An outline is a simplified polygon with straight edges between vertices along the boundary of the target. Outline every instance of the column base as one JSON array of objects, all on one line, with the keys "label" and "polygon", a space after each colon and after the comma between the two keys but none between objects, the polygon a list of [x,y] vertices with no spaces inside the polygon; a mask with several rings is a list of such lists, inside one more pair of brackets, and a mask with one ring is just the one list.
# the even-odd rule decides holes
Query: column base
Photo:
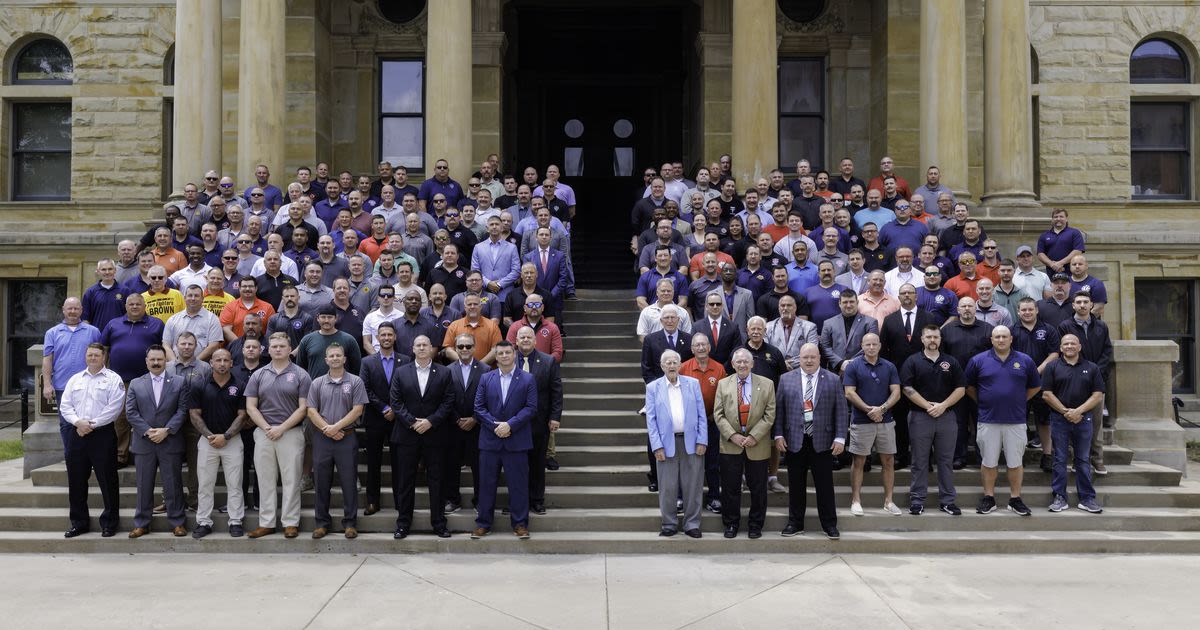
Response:
[{"label": "column base", "polygon": [[1033,193],[1029,191],[1011,190],[999,191],[988,192],[983,195],[980,200],[980,204],[992,207],[1020,207],[1024,208],[1037,207],[1041,207],[1041,203]]},{"label": "column base", "polygon": [[1186,472],[1187,462],[1185,431],[1173,419],[1163,418],[1124,418],[1117,417],[1117,425],[1113,438],[1113,442],[1134,451],[1133,459],[1147,461]]},{"label": "column base", "polygon": [[57,418],[49,420],[36,420],[22,435],[22,444],[24,453],[23,470],[23,478],[30,478],[32,470],[64,461],[63,443]]}]

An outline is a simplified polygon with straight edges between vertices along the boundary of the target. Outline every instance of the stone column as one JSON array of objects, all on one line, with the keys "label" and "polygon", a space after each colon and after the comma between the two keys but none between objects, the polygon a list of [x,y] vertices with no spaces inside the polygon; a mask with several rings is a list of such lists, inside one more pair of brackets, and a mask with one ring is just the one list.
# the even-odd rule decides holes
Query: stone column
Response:
[{"label": "stone column", "polygon": [[778,167],[778,127],[777,38],[772,36],[776,31],[776,3],[772,0],[732,0],[732,69],[731,82],[732,108],[732,147],[733,173],[741,189],[751,185],[759,177],[766,176],[771,169]]},{"label": "stone column", "polygon": [[285,172],[285,117],[287,96],[285,35],[286,31],[286,0],[255,0],[242,2],[240,24],[238,125],[238,148],[236,181],[243,184],[253,181],[253,173],[257,163],[264,163],[276,173]]},{"label": "stone column", "polygon": [[427,38],[425,110],[426,114],[425,166],[426,176],[432,175],[434,162],[440,158],[449,161],[451,176],[465,185],[465,180],[477,165],[472,164],[472,18],[470,0],[440,0],[428,3],[428,32],[432,35]]},{"label": "stone column", "polygon": [[981,200],[991,206],[1038,206],[1033,189],[1032,119],[1030,85],[1030,45],[1027,30],[1027,0],[1006,0],[1002,2],[990,1],[985,3],[984,31],[985,99],[985,128],[984,193]]},{"label": "stone column", "polygon": [[1174,412],[1171,401],[1172,363],[1178,360],[1179,347],[1172,341],[1113,340],[1115,374],[1114,374],[1116,409],[1114,443],[1134,451],[1134,459],[1148,461],[1184,471],[1187,464],[1185,431],[1174,421]]},{"label": "stone column", "polygon": [[172,192],[181,197],[183,186],[190,181],[201,187],[203,174],[210,169],[220,170],[222,159],[222,96],[219,78],[221,71],[221,3],[208,0],[178,0],[176,8],[176,37],[174,61],[175,69],[172,174]]},{"label": "stone column", "polygon": [[966,22],[964,2],[960,0],[922,0],[920,19],[920,66],[921,78],[920,121],[920,172],[924,173],[926,167],[935,164],[940,167],[942,182],[953,190],[959,199],[969,198],[968,183],[965,70],[965,40]]}]

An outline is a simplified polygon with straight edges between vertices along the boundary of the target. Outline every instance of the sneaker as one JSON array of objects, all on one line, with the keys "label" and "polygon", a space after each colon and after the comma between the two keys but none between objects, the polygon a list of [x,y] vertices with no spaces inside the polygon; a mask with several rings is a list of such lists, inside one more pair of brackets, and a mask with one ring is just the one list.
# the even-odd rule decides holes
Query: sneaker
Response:
[{"label": "sneaker", "polygon": [[1007,508],[1011,511],[1021,516],[1031,516],[1032,512],[1023,502],[1020,497],[1013,497],[1009,500]]},{"label": "sneaker", "polygon": [[713,513],[720,514],[722,510],[722,506],[719,499],[713,499],[707,503],[705,507],[709,511]]},{"label": "sneaker", "polygon": [[785,487],[779,482],[777,477],[770,477],[768,480],[768,488],[770,492],[775,493],[786,493],[787,491]]},{"label": "sneaker", "polygon": [[1048,507],[1048,511],[1056,513],[1062,512],[1069,507],[1065,496],[1055,495],[1052,502]]},{"label": "sneaker", "polygon": [[956,504],[952,503],[950,504],[945,504],[940,506],[940,511],[952,516],[962,516],[962,511]]},{"label": "sneaker", "polygon": [[996,507],[996,502],[994,497],[989,495],[985,495],[981,497],[976,510],[977,514],[989,514],[995,511]]},{"label": "sneaker", "polygon": [[1092,470],[1094,475],[1103,476],[1107,476],[1109,472],[1103,463],[1104,462],[1094,462],[1092,465]]},{"label": "sneaker", "polygon": [[1039,436],[1035,436],[1027,442],[1027,446],[1032,449],[1042,449],[1042,443]]},{"label": "sneaker", "polygon": [[230,523],[228,527],[228,532],[230,536],[236,538],[241,537],[245,534],[243,527],[240,523]]},{"label": "sneaker", "polygon": [[915,516],[923,514],[924,510],[923,505],[914,503],[910,505],[909,511],[910,515],[914,515]]},{"label": "sneaker", "polygon": [[1094,499],[1090,499],[1088,500],[1084,500],[1079,502],[1076,507],[1079,509],[1092,514],[1099,514],[1103,512],[1103,509],[1096,503]]},{"label": "sneaker", "polygon": [[850,511],[852,515],[857,516],[863,516],[864,512],[860,503],[858,502],[852,502],[850,507]]},{"label": "sneaker", "polygon": [[902,514],[902,512],[898,506],[896,506],[894,502],[889,501],[884,504],[883,509],[886,512],[894,516],[898,516]]}]

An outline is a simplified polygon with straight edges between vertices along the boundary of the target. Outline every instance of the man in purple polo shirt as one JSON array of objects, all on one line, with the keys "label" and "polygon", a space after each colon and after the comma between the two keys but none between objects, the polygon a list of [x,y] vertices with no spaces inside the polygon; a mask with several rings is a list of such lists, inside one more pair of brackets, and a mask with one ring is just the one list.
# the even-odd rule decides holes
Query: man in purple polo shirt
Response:
[{"label": "man in purple polo shirt", "polygon": [[255,177],[258,185],[249,187],[244,191],[243,196],[248,205],[252,203],[251,193],[254,188],[260,188],[264,194],[264,202],[267,207],[277,211],[284,202],[282,191],[276,186],[269,183],[270,172],[268,167],[263,164],[257,164],[255,171]]},{"label": "man in purple polo shirt", "polygon": [[1085,252],[1085,240],[1082,232],[1077,229],[1068,226],[1068,211],[1063,208],[1054,208],[1052,212],[1052,227],[1039,237],[1037,244],[1037,257],[1046,267],[1047,273],[1051,275],[1066,270],[1073,258]]},{"label": "man in purple polo shirt", "polygon": [[1070,284],[1069,295],[1073,296],[1080,292],[1089,294],[1093,303],[1092,316],[1102,317],[1107,301],[1107,296],[1105,284],[1094,276],[1088,273],[1089,268],[1086,256],[1077,253],[1070,261]]},{"label": "man in purple polo shirt", "polygon": [[342,199],[340,183],[336,180],[330,180],[325,186],[326,198],[319,201],[313,205],[313,209],[319,219],[323,221],[327,230],[332,230],[334,222],[339,211],[344,208],[348,208],[347,202]]},{"label": "man in purple polo shirt", "polygon": [[435,163],[433,177],[424,181],[421,185],[418,194],[418,200],[422,211],[428,211],[427,207],[434,194],[443,194],[446,198],[449,207],[457,207],[464,194],[462,186],[449,176],[449,165],[445,159],[438,159]]},{"label": "man in purple polo shirt", "polygon": [[[148,372],[144,355],[150,346],[162,343],[164,324],[159,318],[147,316],[145,300],[141,293],[130,293],[125,300],[125,316],[111,320],[101,333],[100,341],[107,349],[109,368],[120,376],[126,386],[132,380]],[[131,440],[132,429],[123,411],[115,423],[117,438],[117,460],[119,468],[128,465],[131,460],[129,451]]]},{"label": "man in purple polo shirt", "polygon": [[1021,499],[1024,448],[1026,444],[1025,426],[1027,415],[1027,401],[1040,390],[1041,380],[1035,361],[1026,354],[1012,349],[1012,334],[1006,326],[996,326],[991,333],[992,348],[973,357],[966,367],[967,394],[978,403],[977,444],[980,452],[983,493],[977,508],[978,514],[988,514],[996,509],[995,492],[999,459],[1002,449],[1005,457],[1010,490],[1008,509],[1021,516],[1031,516],[1031,512]]}]

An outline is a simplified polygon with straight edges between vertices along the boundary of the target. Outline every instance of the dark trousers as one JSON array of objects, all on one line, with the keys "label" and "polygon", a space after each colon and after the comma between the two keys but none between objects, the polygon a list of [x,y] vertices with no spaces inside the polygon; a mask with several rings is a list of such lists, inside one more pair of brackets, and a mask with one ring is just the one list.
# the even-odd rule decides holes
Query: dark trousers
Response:
[{"label": "dark trousers", "polygon": [[312,434],[313,474],[316,493],[315,506],[315,527],[330,528],[332,523],[329,508],[335,466],[343,497],[343,517],[341,523],[342,527],[356,527],[357,503],[357,438],[353,431],[347,432],[340,441],[331,439],[315,429]]},{"label": "dark trousers", "polygon": [[111,423],[97,428],[86,436],[79,436],[74,426],[60,421],[60,433],[62,437],[67,468],[70,508],[69,515],[71,526],[84,530],[90,529],[90,514],[88,504],[89,478],[94,471],[102,496],[104,508],[99,518],[100,528],[105,529],[116,529],[118,523],[119,501],[119,488],[116,456],[117,441],[115,429]]},{"label": "dark trousers", "polygon": [[460,486],[461,468],[464,463],[468,466],[471,472],[472,484],[472,504],[477,506],[480,489],[479,480],[479,428],[477,424],[471,431],[464,431],[456,427],[452,429],[452,440],[449,446],[443,478],[445,479],[443,494],[446,500],[461,505],[462,501]]},{"label": "dark trousers", "polygon": [[506,479],[509,496],[510,522],[514,529],[518,526],[528,526],[529,518],[528,476],[529,456],[527,452],[519,451],[500,451],[481,449],[479,453],[480,471],[481,480],[476,522],[477,527],[492,529],[499,477],[502,469]]},{"label": "dark trousers", "polygon": [[953,461],[958,462],[965,462],[967,457],[969,443],[974,443],[974,432],[970,429],[975,423],[977,415],[977,403],[965,396],[953,407],[958,427]]},{"label": "dark trousers", "polygon": [[184,525],[186,518],[183,491],[182,466],[184,457],[184,452],[170,453],[156,449],[147,454],[133,453],[136,470],[136,480],[137,494],[134,521],[134,528],[149,528],[155,499],[155,488],[156,474],[161,476],[162,485],[168,522],[173,527]]},{"label": "dark trousers", "polygon": [[653,451],[647,437],[646,447],[647,459],[649,468],[647,475],[649,482],[657,484],[657,460],[655,459]]},{"label": "dark trousers", "polygon": [[249,427],[241,431],[243,446],[242,490],[246,509],[258,509],[260,493],[258,480],[254,465],[254,426],[252,422]]},{"label": "dark trousers", "polygon": [[421,439],[415,442],[403,444],[392,442],[390,450],[393,481],[393,493],[397,512],[396,529],[410,529],[412,525],[415,497],[416,476],[419,462],[424,461],[429,498],[430,522],[434,529],[445,527],[447,522],[444,511],[443,484],[443,473],[445,466],[445,446]]},{"label": "dark trousers", "polygon": [[897,446],[895,456],[897,463],[895,468],[902,468],[900,464],[910,461],[910,432],[908,422],[911,406],[906,397],[901,396],[891,411],[895,423],[894,427]]},{"label": "dark trousers", "polygon": [[383,451],[385,444],[390,449],[390,436],[393,427],[387,423],[372,423],[366,423],[363,434],[366,465],[367,469],[364,482],[365,490],[365,500],[368,505],[380,505],[380,500],[382,477]]},{"label": "dark trousers", "polygon": [[725,527],[737,527],[740,522],[742,476],[744,472],[750,495],[750,506],[748,518],[748,528],[752,531],[760,531],[764,525],[766,511],[768,460],[752,461],[744,453],[733,455],[722,453],[720,457],[722,520]]},{"label": "dark trousers", "polygon": [[721,485],[720,458],[719,445],[721,441],[720,431],[710,418],[708,424],[708,446],[704,458],[705,481],[707,486],[707,492],[705,496],[705,502],[711,502],[720,498]]},{"label": "dark trousers", "polygon": [[789,509],[788,522],[803,529],[807,503],[807,477],[811,469],[817,501],[818,513],[822,528],[836,527],[837,522],[833,478],[834,457],[831,450],[818,452],[814,450],[812,436],[805,436],[803,444],[799,451],[786,453],[785,458],[788,473],[789,491],[788,503]]},{"label": "dark trousers", "polygon": [[532,437],[532,447],[528,454],[529,499],[529,503],[535,505],[545,503],[546,475],[545,462],[549,433],[538,434],[534,433]]}]

